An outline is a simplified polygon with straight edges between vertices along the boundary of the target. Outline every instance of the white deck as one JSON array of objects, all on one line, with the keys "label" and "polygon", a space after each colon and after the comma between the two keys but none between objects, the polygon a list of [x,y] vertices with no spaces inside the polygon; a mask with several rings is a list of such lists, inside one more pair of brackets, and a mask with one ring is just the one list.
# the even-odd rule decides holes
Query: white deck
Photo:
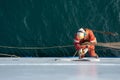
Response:
[{"label": "white deck", "polygon": [[100,58],[100,62],[90,62],[82,61],[84,62],[79,61],[75,62],[76,61],[55,61],[55,58],[0,58],[0,80],[120,80],[120,58]]}]

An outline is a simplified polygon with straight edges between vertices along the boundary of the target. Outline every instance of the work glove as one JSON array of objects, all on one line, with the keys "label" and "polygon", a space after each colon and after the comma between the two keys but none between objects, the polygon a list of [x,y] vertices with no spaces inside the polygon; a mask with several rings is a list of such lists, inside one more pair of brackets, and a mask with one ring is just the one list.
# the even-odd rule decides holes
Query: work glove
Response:
[{"label": "work glove", "polygon": [[79,55],[84,55],[88,52],[88,48],[84,48],[86,49],[80,49],[78,52]]}]

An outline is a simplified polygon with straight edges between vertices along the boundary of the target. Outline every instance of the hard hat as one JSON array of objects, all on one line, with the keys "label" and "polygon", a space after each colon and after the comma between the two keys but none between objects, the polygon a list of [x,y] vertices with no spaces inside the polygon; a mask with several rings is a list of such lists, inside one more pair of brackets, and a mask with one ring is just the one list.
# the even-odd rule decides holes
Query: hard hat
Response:
[{"label": "hard hat", "polygon": [[85,33],[85,30],[82,28],[81,27],[78,31],[78,32],[82,32]]},{"label": "hard hat", "polygon": [[77,36],[81,39],[82,39],[86,36],[83,35],[85,34],[81,32],[77,32]]},{"label": "hard hat", "polygon": [[77,33],[78,37],[81,39],[83,39],[85,37],[86,33],[84,29],[82,28],[80,28]]}]

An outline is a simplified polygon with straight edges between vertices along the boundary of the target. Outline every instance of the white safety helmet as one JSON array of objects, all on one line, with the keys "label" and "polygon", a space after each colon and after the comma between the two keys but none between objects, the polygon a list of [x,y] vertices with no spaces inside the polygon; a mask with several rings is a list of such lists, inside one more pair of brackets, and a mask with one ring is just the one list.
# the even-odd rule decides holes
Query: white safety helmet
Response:
[{"label": "white safety helmet", "polygon": [[80,28],[77,33],[77,34],[81,40],[82,39],[85,37],[86,33],[84,29],[82,28]]},{"label": "white safety helmet", "polygon": [[86,31],[82,28],[80,28],[79,30],[78,28],[78,32],[86,33],[84,32]]}]

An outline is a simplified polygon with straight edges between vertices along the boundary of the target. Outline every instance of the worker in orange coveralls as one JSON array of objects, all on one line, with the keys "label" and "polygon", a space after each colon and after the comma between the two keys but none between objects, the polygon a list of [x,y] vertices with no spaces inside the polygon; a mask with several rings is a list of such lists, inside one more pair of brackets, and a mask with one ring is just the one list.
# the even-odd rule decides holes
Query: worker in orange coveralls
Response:
[{"label": "worker in orange coveralls", "polygon": [[80,28],[75,35],[74,42],[75,47],[78,52],[79,58],[80,60],[80,58],[84,58],[85,54],[88,52],[91,57],[99,58],[98,57],[98,56],[95,52],[95,46],[97,43],[96,37],[94,35],[93,31],[87,28],[83,29],[85,28]]}]

